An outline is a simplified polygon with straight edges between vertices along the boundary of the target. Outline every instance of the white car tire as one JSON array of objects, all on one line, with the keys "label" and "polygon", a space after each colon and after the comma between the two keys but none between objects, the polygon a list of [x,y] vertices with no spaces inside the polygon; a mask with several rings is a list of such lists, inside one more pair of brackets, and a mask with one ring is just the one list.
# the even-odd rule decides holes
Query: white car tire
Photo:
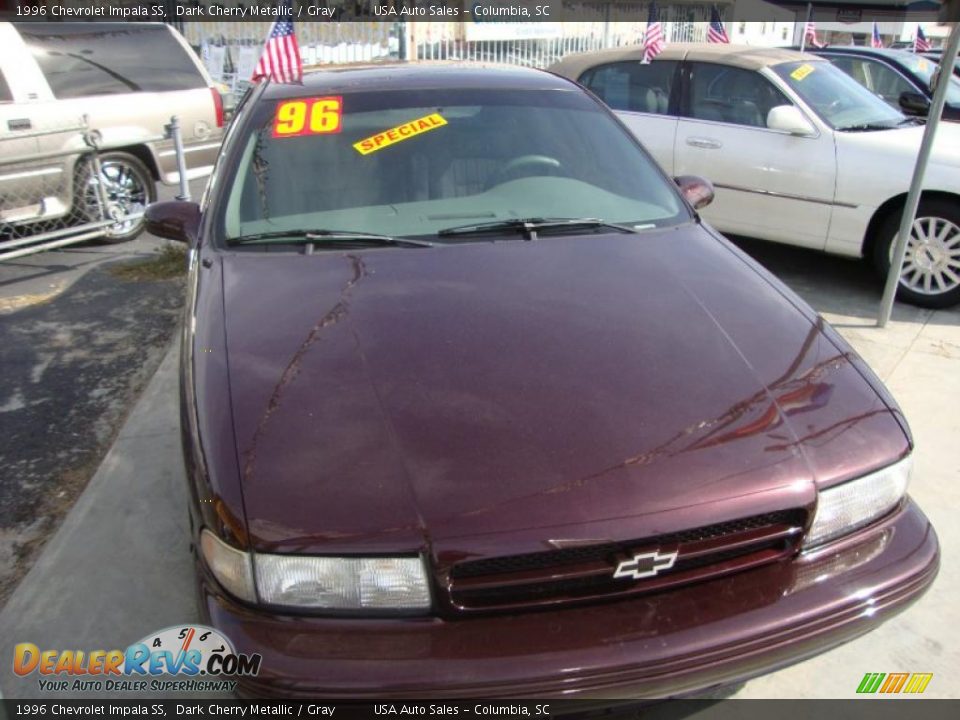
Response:
[{"label": "white car tire", "polygon": [[[937,198],[921,200],[906,252],[897,296],[899,300],[922,307],[940,309],[960,304],[960,202]],[[901,213],[892,213],[881,225],[872,258],[877,271],[885,278],[888,274],[901,218]]]}]

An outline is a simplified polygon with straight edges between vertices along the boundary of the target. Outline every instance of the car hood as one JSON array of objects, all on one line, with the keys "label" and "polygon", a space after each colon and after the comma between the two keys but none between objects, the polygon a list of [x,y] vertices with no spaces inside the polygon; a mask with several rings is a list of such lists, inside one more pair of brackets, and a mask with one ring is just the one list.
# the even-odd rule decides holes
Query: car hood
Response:
[{"label": "car hood", "polygon": [[480,242],[447,247],[314,253],[240,252],[221,255],[231,399],[243,500],[251,545],[260,551],[316,553],[418,551],[428,548],[447,557],[541,549],[553,545],[641,537],[775,510],[812,506],[816,483],[830,483],[872,469],[906,452],[907,441],[895,418],[844,348],[827,338],[808,309],[799,308],[735,249],[697,224],[636,234],[557,236],[534,241]]}]

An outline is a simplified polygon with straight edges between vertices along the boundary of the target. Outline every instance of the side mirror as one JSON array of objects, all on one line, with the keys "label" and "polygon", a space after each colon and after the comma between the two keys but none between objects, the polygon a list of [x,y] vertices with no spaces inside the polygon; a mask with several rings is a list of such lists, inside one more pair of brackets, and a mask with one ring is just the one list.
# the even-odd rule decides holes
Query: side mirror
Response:
[{"label": "side mirror", "polygon": [[146,230],[153,235],[167,239],[195,245],[199,231],[201,215],[199,205],[193,202],[183,201],[164,201],[150,204],[144,213]]},{"label": "side mirror", "polygon": [[790,105],[782,105],[771,108],[767,117],[767,128],[781,131],[798,136],[811,136],[816,135],[816,129],[812,124],[796,106]]},{"label": "side mirror", "polygon": [[707,206],[714,200],[714,188],[711,182],[703,177],[691,175],[684,176],[679,176],[674,179],[684,197],[694,209],[698,210]]},{"label": "side mirror", "polygon": [[927,115],[930,107],[930,102],[923,94],[913,91],[904,91],[899,97],[899,105],[902,110],[908,114],[913,115]]}]

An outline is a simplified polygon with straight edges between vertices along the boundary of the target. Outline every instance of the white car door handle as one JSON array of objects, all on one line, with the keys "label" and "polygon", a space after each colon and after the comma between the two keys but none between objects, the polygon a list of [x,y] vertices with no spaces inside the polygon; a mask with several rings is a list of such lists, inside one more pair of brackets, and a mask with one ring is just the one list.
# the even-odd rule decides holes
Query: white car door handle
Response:
[{"label": "white car door handle", "polygon": [[722,147],[722,143],[718,140],[710,138],[698,137],[688,137],[685,142],[691,146],[707,149],[718,149]]}]

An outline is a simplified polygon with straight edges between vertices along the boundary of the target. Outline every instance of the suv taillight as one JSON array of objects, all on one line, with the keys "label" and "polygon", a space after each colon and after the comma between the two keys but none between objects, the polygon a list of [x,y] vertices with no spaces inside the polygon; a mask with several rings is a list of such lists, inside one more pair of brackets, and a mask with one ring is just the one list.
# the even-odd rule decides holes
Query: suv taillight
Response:
[{"label": "suv taillight", "polygon": [[210,90],[213,97],[216,119],[216,125],[218,128],[222,128],[224,124],[224,112],[223,99],[217,87],[210,87]]}]

